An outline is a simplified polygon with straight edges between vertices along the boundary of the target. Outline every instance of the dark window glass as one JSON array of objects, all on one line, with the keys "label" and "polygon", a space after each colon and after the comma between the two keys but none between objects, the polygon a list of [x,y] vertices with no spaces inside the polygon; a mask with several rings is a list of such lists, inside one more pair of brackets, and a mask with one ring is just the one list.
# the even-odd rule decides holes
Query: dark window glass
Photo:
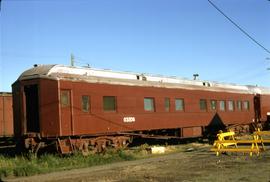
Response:
[{"label": "dark window glass", "polygon": [[216,110],[217,108],[217,101],[215,100],[211,100],[211,110]]},{"label": "dark window glass", "polygon": [[242,102],[241,101],[237,101],[237,106],[238,110],[242,111],[240,110],[242,110]]},{"label": "dark window glass", "polygon": [[170,108],[170,99],[169,98],[165,98],[165,111],[169,112]]},{"label": "dark window glass", "polygon": [[114,96],[103,96],[103,110],[106,111],[116,111],[116,97]]},{"label": "dark window glass", "polygon": [[182,99],[177,99],[179,98],[175,99],[175,110],[178,111],[183,111],[184,109],[184,100]]},{"label": "dark window glass", "polygon": [[86,95],[82,96],[82,111],[85,112],[89,112],[90,108],[90,97],[88,96],[84,96]]},{"label": "dark window glass", "polygon": [[200,104],[199,102],[200,106],[200,110],[206,111],[207,109],[207,101],[204,99],[200,99]]},{"label": "dark window glass", "polygon": [[154,102],[154,98],[144,98],[144,110],[147,111],[155,111]]},{"label": "dark window glass", "polygon": [[229,102],[228,100],[228,110],[230,111],[234,111],[234,101],[230,100]]},{"label": "dark window glass", "polygon": [[222,99],[219,103],[219,107],[220,111],[225,111],[225,106],[226,108],[225,104],[225,101],[223,100]]},{"label": "dark window glass", "polygon": [[249,102],[250,101],[244,101],[243,104],[245,110],[249,110],[250,107]]},{"label": "dark window glass", "polygon": [[60,101],[61,99],[61,105],[62,107],[66,107],[70,106],[70,96],[69,91],[64,90],[62,91],[61,92],[61,96]]}]

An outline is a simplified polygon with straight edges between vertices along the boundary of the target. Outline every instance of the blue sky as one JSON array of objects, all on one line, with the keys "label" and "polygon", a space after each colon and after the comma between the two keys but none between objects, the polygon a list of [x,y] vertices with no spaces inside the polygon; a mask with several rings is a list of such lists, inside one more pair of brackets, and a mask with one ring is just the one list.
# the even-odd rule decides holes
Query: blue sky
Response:
[{"label": "blue sky", "polygon": [[[70,53],[75,54],[75,60],[89,63],[91,67],[125,71],[130,71],[192,78],[193,73],[199,73],[199,79],[242,84],[250,84],[270,87],[270,72],[266,70],[270,65],[269,53],[256,45],[227,20],[205,0],[75,0],[2,0],[1,15],[0,20],[1,24],[0,91],[11,91],[11,85],[23,71],[31,67],[35,64],[70,64]],[[270,0],[212,0],[223,11],[267,48],[270,49],[270,22]],[[82,66],[86,64],[76,63]]]}]

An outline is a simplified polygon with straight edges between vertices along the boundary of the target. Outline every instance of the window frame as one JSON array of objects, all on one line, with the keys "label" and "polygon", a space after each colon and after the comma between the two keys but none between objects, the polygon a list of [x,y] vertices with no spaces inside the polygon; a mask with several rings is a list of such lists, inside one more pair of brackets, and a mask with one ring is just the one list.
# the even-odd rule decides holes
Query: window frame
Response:
[{"label": "window frame", "polygon": [[[207,105],[208,107],[207,100],[208,99],[200,99],[199,102],[199,107],[200,111],[207,112],[208,110]],[[201,107],[204,106],[204,108]],[[202,106],[202,104],[203,104],[203,105]]]},{"label": "window frame", "polygon": [[[237,100],[237,109],[238,111],[242,111],[243,110],[243,105],[241,100]],[[239,104],[240,103],[240,105]],[[239,107],[239,106],[241,106]]]},{"label": "window frame", "polygon": [[[175,98],[174,100],[175,104],[175,108],[174,108],[176,112],[184,112],[185,110],[185,105],[184,98]],[[177,101],[182,101],[178,103],[181,103],[180,107],[181,105],[181,108],[179,109],[177,109]]]},{"label": "window frame", "polygon": [[169,112],[170,110],[170,106],[171,106],[170,102],[170,98],[166,97],[164,99],[164,108],[165,112]]},{"label": "window frame", "polygon": [[[226,101],[224,100],[219,100],[219,104],[218,108],[219,106],[219,111],[225,112],[226,110]],[[224,109],[221,109],[221,103],[224,103]]]},{"label": "window frame", "polygon": [[[60,103],[62,108],[70,107],[71,103],[70,92],[69,90],[61,90],[60,93]],[[66,96],[66,101],[68,102],[64,103],[63,96]]]},{"label": "window frame", "polygon": [[[248,111],[250,110],[250,104],[249,100],[245,100],[244,102],[243,100],[243,110]],[[247,105],[244,104],[248,103],[247,104]],[[247,107],[246,108],[246,106],[247,106]]]},{"label": "window frame", "polygon": [[[115,96],[103,96],[103,112],[117,112],[117,97]],[[107,108],[105,108],[105,101],[107,97],[107,99],[110,98],[114,98],[114,108],[112,111],[110,108],[110,110]]]},{"label": "window frame", "polygon": [[[88,95],[82,95],[81,98],[81,111],[84,113],[90,113],[91,109],[91,97]],[[86,105],[87,103],[86,108],[88,104],[88,108],[86,110],[85,107],[84,103],[85,105],[84,98],[88,98],[87,99]]]},{"label": "window frame", "polygon": [[[235,111],[235,105],[234,100],[229,100],[227,101],[228,107],[228,111],[232,112]],[[232,108],[229,107],[232,106]]]},{"label": "window frame", "polygon": [[[218,106],[217,102],[218,104],[217,100],[213,99],[211,100],[210,101],[210,105],[211,111],[217,111],[217,107]],[[213,108],[213,103],[215,103],[215,108]]]},{"label": "window frame", "polygon": [[[155,102],[155,98],[153,97],[144,97],[144,111],[147,112],[155,112],[156,111]],[[146,103],[147,105],[146,101],[149,100],[151,101],[150,106],[151,106],[151,110],[149,110],[145,107],[147,106]]]}]

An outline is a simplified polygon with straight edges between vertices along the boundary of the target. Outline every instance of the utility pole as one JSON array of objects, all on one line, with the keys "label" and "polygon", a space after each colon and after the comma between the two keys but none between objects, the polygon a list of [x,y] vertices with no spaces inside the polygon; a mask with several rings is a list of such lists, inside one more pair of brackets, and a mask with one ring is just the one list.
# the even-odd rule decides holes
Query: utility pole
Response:
[{"label": "utility pole", "polygon": [[70,56],[71,59],[70,60],[71,66],[74,66],[74,61],[75,63],[74,58],[74,56],[71,52],[71,58]]}]

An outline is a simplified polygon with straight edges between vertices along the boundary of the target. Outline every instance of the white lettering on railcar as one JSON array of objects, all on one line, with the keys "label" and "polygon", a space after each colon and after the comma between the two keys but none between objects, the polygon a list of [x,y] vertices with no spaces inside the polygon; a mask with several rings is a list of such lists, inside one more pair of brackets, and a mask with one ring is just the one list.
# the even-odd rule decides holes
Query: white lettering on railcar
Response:
[{"label": "white lettering on railcar", "polygon": [[123,120],[123,122],[128,123],[135,122],[135,117],[124,117]]}]

